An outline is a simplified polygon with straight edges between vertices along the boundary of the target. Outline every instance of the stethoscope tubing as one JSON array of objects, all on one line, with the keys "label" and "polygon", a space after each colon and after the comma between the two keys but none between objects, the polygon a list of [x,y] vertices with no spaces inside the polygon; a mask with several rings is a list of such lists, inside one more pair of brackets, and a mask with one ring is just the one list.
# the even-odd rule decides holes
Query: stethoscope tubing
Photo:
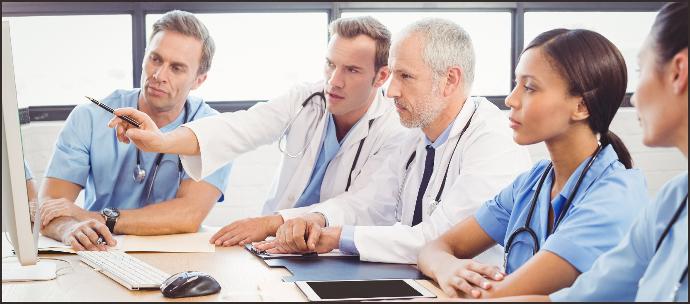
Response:
[{"label": "stethoscope tubing", "polygon": [[[527,218],[522,226],[513,231],[505,243],[504,266],[504,270],[507,266],[507,263],[510,250],[515,239],[520,233],[527,232],[530,236],[533,243],[533,255],[540,251],[539,240],[535,231],[530,226],[533,215],[536,208],[536,203],[544,182],[546,178],[549,174],[552,168],[552,163],[549,164],[540,178],[539,182],[530,202],[530,209]],[[602,149],[602,145],[599,145],[580,174],[576,183],[572,191],[568,197],[560,213],[554,222],[553,228],[551,234],[555,231],[560,222],[564,219],[565,215],[568,211],[584,177],[591,167]],[[547,231],[547,239],[549,235]]]},{"label": "stethoscope tubing", "polygon": [[[287,156],[291,158],[297,158],[301,156],[305,153],[308,146],[312,142],[316,132],[312,132],[312,135],[306,140],[302,149],[299,149],[298,153],[293,154],[287,151],[287,146],[283,149],[283,142],[287,136],[287,134],[298,117],[312,98],[319,96],[323,104],[321,115],[316,120],[317,122],[322,119],[326,109],[325,95],[322,91],[313,93],[304,100],[301,105],[302,106],[295,116],[290,121],[287,126],[283,131],[279,139],[278,146],[279,150]],[[359,158],[366,137],[361,139],[349,173],[345,191],[348,191],[352,182],[352,173],[353,173]],[[375,119],[371,119],[367,124],[370,131]]]},{"label": "stethoscope tubing", "polygon": [[[136,167],[133,176],[135,182],[139,183],[143,183],[146,178],[146,171],[141,168],[141,151],[136,147]],[[159,167],[162,161],[164,154],[159,152],[156,156],[154,163],[154,173],[151,180],[148,193],[147,198],[150,196],[153,184],[155,180],[157,173]],[[188,100],[187,102],[186,100],[184,108],[185,113],[184,115],[183,124],[189,122],[189,114],[191,106]],[[178,159],[178,174],[181,178],[181,173],[183,169],[181,164],[181,160]]]},{"label": "stethoscope tubing", "polygon": [[298,158],[302,156],[305,152],[311,142],[312,142],[316,132],[312,132],[311,137],[305,141],[304,146],[300,149],[295,154],[288,152],[287,146],[283,147],[283,142],[287,136],[294,123],[299,116],[306,107],[310,100],[315,97],[320,97],[323,105],[322,109],[321,114],[316,121],[319,121],[323,116],[325,114],[326,108],[325,96],[323,92],[320,91],[313,93],[309,96],[302,102],[300,110],[296,114],[289,122],[283,131],[279,138],[278,147],[280,151],[290,158]]}]

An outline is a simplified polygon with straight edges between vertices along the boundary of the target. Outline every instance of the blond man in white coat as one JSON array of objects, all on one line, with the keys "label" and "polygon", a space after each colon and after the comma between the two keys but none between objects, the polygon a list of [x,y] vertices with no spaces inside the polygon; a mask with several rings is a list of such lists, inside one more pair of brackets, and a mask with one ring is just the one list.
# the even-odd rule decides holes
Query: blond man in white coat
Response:
[{"label": "blond man in white coat", "polygon": [[[399,148],[373,177],[376,182],[355,193],[347,193],[317,205],[310,213],[287,222],[280,228],[274,241],[257,244],[259,248],[275,252],[330,251],[336,248],[346,252],[360,254],[360,260],[399,263],[416,263],[418,253],[422,246],[448,230],[451,226],[474,213],[482,203],[508,184],[520,173],[528,169],[531,162],[526,149],[514,143],[507,116],[484,97],[469,97],[474,71],[474,52],[469,35],[457,24],[441,19],[424,19],[409,26],[398,35],[392,47],[389,64],[393,78],[386,94],[393,98],[402,124],[411,129]],[[488,264],[501,265],[502,253],[499,247],[486,252],[478,259]]]},{"label": "blond man in white coat", "polygon": [[[392,101],[386,99],[381,88],[390,75],[387,64],[391,33],[379,22],[370,16],[335,20],[330,27],[331,37],[324,61],[324,81],[296,86],[283,95],[263,103],[259,103],[248,110],[224,114],[187,124],[169,133],[163,134],[141,113],[133,109],[118,109],[115,114],[131,116],[144,125],[139,130],[116,118],[109,124],[118,129],[118,137],[125,142],[133,141],[141,150],[180,154],[185,171],[195,180],[202,179],[240,155],[263,145],[277,142],[283,155],[279,176],[263,211],[264,216],[236,221],[222,228],[209,241],[220,246],[242,245],[251,241],[262,240],[273,234],[286,218],[292,218],[310,210],[313,204],[329,199],[348,191],[353,192],[371,183],[370,173],[382,165],[386,157],[394,153],[404,129],[397,119]],[[281,215],[283,209],[291,210]]]}]

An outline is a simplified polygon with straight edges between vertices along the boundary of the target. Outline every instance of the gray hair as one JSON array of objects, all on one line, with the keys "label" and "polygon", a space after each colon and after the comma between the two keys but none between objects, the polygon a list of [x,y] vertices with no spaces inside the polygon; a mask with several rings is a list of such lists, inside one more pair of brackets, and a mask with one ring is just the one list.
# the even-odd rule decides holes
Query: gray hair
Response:
[{"label": "gray hair", "polygon": [[469,91],[474,79],[475,57],[473,45],[469,34],[459,25],[451,21],[438,18],[424,18],[409,25],[402,30],[399,37],[405,37],[414,33],[418,33],[422,35],[424,43],[422,57],[425,63],[431,68],[434,73],[434,81],[437,82],[439,78],[445,75],[449,68],[458,66],[462,69],[464,85],[465,90]]},{"label": "gray hair", "polygon": [[202,42],[202,54],[199,68],[196,74],[200,75],[208,72],[211,66],[212,59],[215,52],[215,44],[206,27],[198,18],[191,13],[179,10],[174,10],[166,13],[153,24],[153,29],[149,41],[159,32],[164,31],[172,31],[195,38]]}]

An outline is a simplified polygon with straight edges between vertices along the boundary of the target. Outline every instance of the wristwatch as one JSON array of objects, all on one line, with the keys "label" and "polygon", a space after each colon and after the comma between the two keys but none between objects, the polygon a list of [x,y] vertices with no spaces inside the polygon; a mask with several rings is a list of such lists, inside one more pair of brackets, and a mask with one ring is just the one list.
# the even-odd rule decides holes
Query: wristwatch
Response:
[{"label": "wristwatch", "polygon": [[107,227],[111,233],[114,233],[114,227],[120,215],[119,209],[115,208],[103,208],[101,212],[106,222]]}]

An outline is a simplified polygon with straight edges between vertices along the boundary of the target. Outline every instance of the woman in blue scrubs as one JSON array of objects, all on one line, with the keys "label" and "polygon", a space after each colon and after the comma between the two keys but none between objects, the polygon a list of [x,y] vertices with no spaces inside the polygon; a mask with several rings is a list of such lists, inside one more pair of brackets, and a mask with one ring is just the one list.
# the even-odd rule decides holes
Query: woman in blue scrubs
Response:
[{"label": "woman in blue scrubs", "polygon": [[[531,294],[547,294],[571,285],[580,274],[589,270],[597,257],[619,243],[637,215],[648,202],[645,180],[641,171],[632,168],[630,155],[620,139],[609,130],[609,126],[624,97],[627,84],[626,65],[620,52],[608,39],[593,31],[556,29],[540,34],[524,50],[515,71],[517,84],[504,103],[511,108],[510,119],[515,141],[522,145],[544,142],[552,160],[542,160],[481,207],[474,216],[461,222],[421,251],[418,264],[424,273],[438,282],[442,290],[450,296],[490,297]],[[504,269],[475,262],[471,258],[498,243],[504,247]]]},{"label": "woman in blue scrubs", "polygon": [[[658,194],[655,201],[645,208],[621,243],[598,259],[591,270],[581,275],[571,287],[550,295],[550,299],[556,301],[688,301],[688,175],[686,171],[665,184]],[[687,159],[688,155],[688,3],[669,3],[661,9],[639,55],[640,80],[632,100],[638,112],[643,131],[644,145],[656,147],[676,147]]]},{"label": "woman in blue scrubs", "polygon": [[[546,296],[524,296],[499,299],[509,301],[635,301],[657,302],[662,301],[688,302],[688,175],[686,171],[665,184],[654,201],[644,209],[622,241],[614,248],[598,258],[590,270],[579,276],[572,286]],[[632,100],[637,110],[643,130],[644,145],[655,147],[675,147],[688,159],[688,2],[666,4],[660,11],[638,57],[640,70],[638,86]]]}]

